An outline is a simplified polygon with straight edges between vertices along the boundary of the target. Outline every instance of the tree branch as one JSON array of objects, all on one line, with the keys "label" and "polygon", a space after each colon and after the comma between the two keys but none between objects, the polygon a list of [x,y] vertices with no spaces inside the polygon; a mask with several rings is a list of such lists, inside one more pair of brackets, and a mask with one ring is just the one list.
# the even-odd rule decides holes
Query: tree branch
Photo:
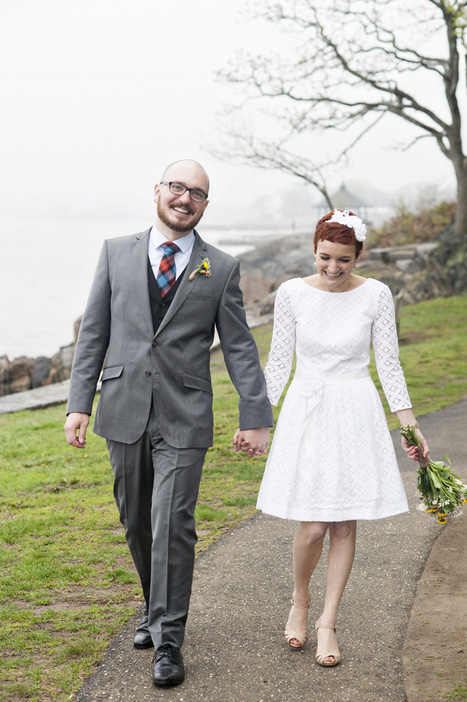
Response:
[{"label": "tree branch", "polygon": [[[419,131],[406,148],[425,138],[433,138],[441,151],[453,164],[458,178],[467,183],[467,157],[463,154],[462,133],[462,116],[457,94],[460,76],[460,47],[466,36],[467,15],[466,0],[300,0],[263,0],[262,18],[287,31],[289,37],[297,37],[295,50],[281,53],[280,48],[272,55],[238,61],[221,76],[244,89],[243,104],[252,99],[268,106],[267,121],[280,125],[282,137],[274,140],[256,139],[254,133],[249,141],[235,139],[236,147],[245,149],[245,159],[259,167],[284,170],[310,182],[322,192],[325,170],[347,157],[354,147],[387,115],[394,115]],[[347,143],[325,163],[318,166],[291,151],[295,139],[309,132],[343,132],[351,126],[352,132]],[[435,91],[424,90],[422,98],[419,93],[419,79],[426,75],[437,89],[444,89],[444,101],[430,101]],[[432,41],[435,34],[443,41],[446,54]],[[430,51],[433,45],[438,47],[435,55]]]}]

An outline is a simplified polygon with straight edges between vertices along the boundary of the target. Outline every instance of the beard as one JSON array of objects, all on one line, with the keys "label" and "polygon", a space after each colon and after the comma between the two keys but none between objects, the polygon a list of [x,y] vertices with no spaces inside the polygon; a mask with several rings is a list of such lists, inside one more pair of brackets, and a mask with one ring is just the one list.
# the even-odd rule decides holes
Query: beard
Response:
[{"label": "beard", "polygon": [[[160,220],[169,228],[173,231],[178,233],[189,232],[196,226],[204,214],[204,209],[201,213],[197,214],[190,207],[189,210],[191,217],[189,220],[183,223],[176,223],[171,220],[161,204],[160,200],[157,201],[157,214]],[[180,204],[175,202],[172,207],[176,206]],[[170,207],[164,208],[170,212]],[[186,208],[186,204],[182,206]]]}]

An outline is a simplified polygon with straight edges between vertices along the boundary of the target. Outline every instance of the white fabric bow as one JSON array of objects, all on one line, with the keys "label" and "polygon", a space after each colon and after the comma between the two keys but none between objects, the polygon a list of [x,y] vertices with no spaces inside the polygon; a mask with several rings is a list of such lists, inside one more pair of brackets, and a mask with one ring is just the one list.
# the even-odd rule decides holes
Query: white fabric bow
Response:
[{"label": "white fabric bow", "polygon": [[348,383],[361,379],[369,378],[369,372],[367,368],[363,370],[322,378],[314,382],[300,381],[301,394],[306,397],[306,414],[297,430],[296,436],[299,441],[304,437],[305,447],[307,457],[311,458],[312,442],[312,433],[313,417],[314,411],[323,397],[324,387],[327,385]]}]

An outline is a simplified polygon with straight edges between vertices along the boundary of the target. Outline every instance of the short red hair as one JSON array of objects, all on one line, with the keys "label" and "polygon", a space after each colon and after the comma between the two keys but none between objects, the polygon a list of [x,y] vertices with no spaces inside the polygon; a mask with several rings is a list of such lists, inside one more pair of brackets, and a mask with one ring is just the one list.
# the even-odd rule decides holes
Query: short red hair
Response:
[{"label": "short red hair", "polygon": [[[335,212],[332,211],[321,218],[317,224],[313,241],[314,252],[316,253],[318,241],[325,240],[346,245],[354,245],[356,258],[358,258],[363,248],[363,242],[357,240],[354,229],[347,226],[347,225],[336,222],[328,223]],[[349,211],[349,215],[354,215],[354,213]]]}]

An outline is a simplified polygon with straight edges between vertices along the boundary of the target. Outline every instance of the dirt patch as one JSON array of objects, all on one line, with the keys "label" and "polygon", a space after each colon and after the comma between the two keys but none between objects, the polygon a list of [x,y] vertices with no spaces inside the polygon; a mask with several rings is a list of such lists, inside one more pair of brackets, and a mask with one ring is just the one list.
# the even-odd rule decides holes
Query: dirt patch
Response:
[{"label": "dirt patch", "polygon": [[[29,611],[38,616],[47,611],[72,611],[79,610],[88,611],[91,606],[105,606],[113,603],[111,590],[95,590],[87,595],[82,593],[78,589],[74,590],[70,590],[66,593],[60,593],[60,599],[45,605],[37,605],[32,608],[30,602],[22,600],[9,600],[8,605],[16,607],[18,611],[25,610]],[[122,603],[126,606],[134,606],[135,610],[140,606],[142,601],[142,596],[127,599]],[[134,586],[128,588],[129,594]]]},{"label": "dirt patch", "polygon": [[405,345],[409,345],[415,343],[423,341],[430,338],[434,338],[436,335],[426,330],[421,331],[411,330],[407,330],[399,338],[399,342],[401,346]]},{"label": "dirt patch", "polygon": [[435,542],[418,585],[403,652],[406,694],[408,702],[436,702],[448,699],[467,700],[465,693],[458,696],[452,693],[456,686],[467,686],[467,509],[464,514],[450,521]]}]

